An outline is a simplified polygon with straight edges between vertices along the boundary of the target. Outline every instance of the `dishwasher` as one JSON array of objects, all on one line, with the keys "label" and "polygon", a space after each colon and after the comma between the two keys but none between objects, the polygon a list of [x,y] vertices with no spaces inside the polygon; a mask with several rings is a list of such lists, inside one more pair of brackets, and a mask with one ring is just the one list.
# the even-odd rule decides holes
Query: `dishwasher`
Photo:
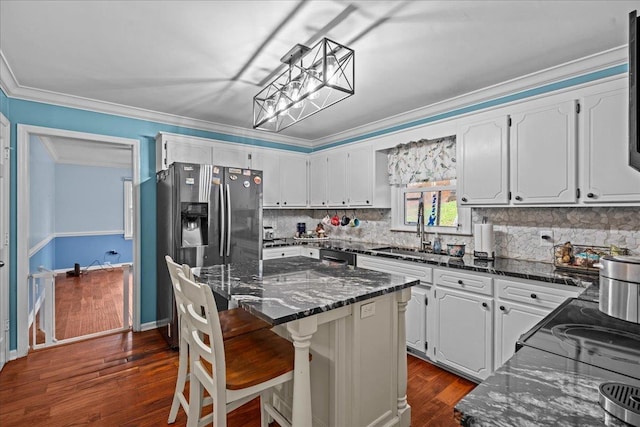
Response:
[{"label": "dishwasher", "polygon": [[333,249],[327,249],[321,248],[319,252],[319,256],[321,261],[327,263],[346,265],[353,267],[357,266],[356,265],[356,254],[339,250]]}]

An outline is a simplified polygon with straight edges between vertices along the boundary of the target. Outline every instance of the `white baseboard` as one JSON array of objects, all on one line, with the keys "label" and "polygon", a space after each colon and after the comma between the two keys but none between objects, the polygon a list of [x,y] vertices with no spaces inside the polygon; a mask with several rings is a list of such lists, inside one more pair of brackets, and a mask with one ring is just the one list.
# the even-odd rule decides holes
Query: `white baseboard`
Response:
[{"label": "white baseboard", "polygon": [[144,323],[140,325],[140,330],[138,331],[142,332],[150,330],[159,328],[158,322],[154,321],[152,322]]},{"label": "white baseboard", "polygon": [[10,350],[8,355],[8,359],[9,361],[18,359],[18,354],[17,350]]}]

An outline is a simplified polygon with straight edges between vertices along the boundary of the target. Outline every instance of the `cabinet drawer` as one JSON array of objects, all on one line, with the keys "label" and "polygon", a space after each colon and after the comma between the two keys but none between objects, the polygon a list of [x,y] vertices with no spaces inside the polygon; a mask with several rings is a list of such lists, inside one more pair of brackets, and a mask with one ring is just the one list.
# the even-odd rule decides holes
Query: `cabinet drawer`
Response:
[{"label": "cabinet drawer", "polygon": [[300,255],[311,258],[315,259],[319,259],[319,249],[317,248],[301,247],[300,250]]},{"label": "cabinet drawer", "polygon": [[497,296],[502,299],[525,303],[532,306],[543,307],[553,309],[559,305],[568,298],[576,297],[582,289],[581,288],[565,287],[565,289],[548,286],[538,285],[532,283],[522,282],[512,280],[496,279],[496,288]]},{"label": "cabinet drawer", "polygon": [[288,257],[299,256],[301,247],[297,246],[292,246],[288,247],[269,248],[263,250],[263,260],[267,260],[271,259]]},{"label": "cabinet drawer", "polygon": [[472,292],[487,295],[492,295],[492,278],[480,275],[457,272],[458,271],[436,269],[434,272],[434,283],[437,285],[444,286],[460,290]]},{"label": "cabinet drawer", "polygon": [[421,282],[428,283],[432,283],[432,268],[420,263],[408,261],[402,261],[370,256],[358,255],[357,260],[357,267],[394,274],[397,274],[420,280]]}]

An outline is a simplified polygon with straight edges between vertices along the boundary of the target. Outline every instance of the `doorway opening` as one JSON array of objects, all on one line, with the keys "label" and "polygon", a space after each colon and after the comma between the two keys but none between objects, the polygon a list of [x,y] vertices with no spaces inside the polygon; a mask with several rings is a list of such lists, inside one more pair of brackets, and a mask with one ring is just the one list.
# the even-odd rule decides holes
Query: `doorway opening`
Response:
[{"label": "doorway opening", "polygon": [[18,221],[17,352],[19,357],[26,354],[29,348],[38,348],[75,341],[130,328],[139,329],[139,253],[139,142],[135,140],[47,128],[18,125]]}]

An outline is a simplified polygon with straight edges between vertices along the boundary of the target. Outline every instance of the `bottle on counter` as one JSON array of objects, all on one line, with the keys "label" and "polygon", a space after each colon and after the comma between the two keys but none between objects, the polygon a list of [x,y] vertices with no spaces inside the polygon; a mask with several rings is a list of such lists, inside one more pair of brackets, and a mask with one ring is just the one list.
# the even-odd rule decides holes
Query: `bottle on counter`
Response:
[{"label": "bottle on counter", "polygon": [[442,253],[441,252],[441,240],[438,234],[439,233],[436,233],[434,238],[433,249],[433,253],[438,254]]}]

